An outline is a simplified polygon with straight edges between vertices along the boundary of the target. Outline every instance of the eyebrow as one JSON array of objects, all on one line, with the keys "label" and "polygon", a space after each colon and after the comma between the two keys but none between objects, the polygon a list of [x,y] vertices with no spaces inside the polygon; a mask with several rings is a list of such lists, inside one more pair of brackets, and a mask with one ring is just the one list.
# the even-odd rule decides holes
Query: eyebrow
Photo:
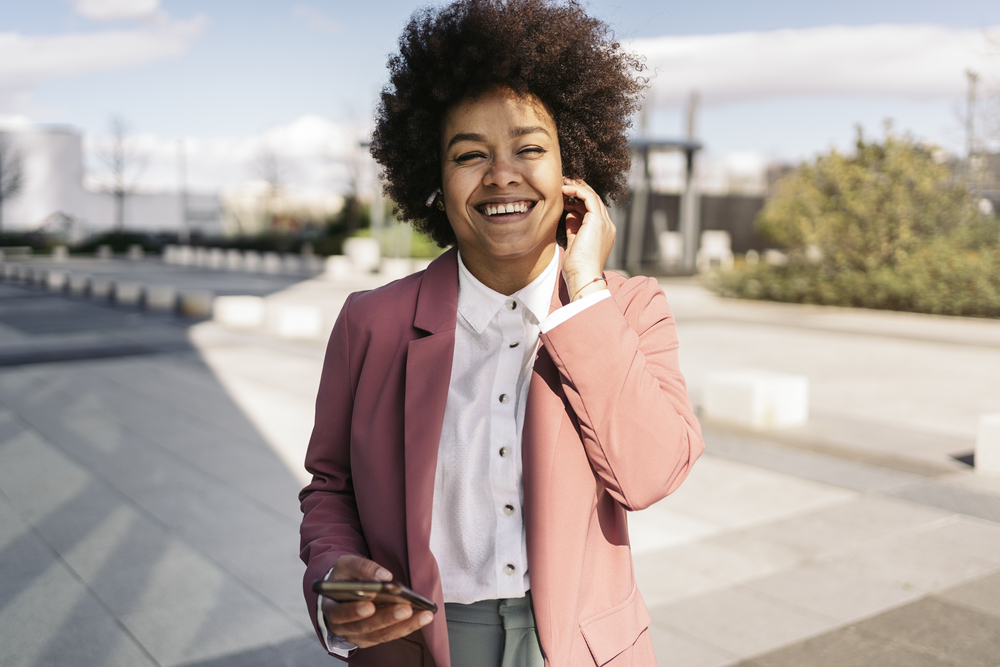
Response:
[{"label": "eyebrow", "polygon": [[[536,133],[542,133],[550,137],[549,133],[543,126],[528,126],[524,127],[516,127],[510,134],[510,138],[516,138]],[[449,149],[455,144],[464,141],[485,142],[485,136],[475,133],[458,133],[452,137],[448,144],[447,149]]]}]

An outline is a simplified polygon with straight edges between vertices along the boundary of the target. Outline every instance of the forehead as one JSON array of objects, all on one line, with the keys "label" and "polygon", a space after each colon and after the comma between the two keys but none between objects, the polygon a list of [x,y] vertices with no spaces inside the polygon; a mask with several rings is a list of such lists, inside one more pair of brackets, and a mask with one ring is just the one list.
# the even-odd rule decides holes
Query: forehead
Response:
[{"label": "forehead", "polygon": [[538,126],[547,130],[555,137],[555,122],[543,103],[535,96],[530,94],[519,95],[508,89],[502,88],[492,88],[477,96],[464,98],[448,111],[443,120],[443,139],[446,143],[454,133],[473,131],[481,132],[494,129],[529,126]]}]

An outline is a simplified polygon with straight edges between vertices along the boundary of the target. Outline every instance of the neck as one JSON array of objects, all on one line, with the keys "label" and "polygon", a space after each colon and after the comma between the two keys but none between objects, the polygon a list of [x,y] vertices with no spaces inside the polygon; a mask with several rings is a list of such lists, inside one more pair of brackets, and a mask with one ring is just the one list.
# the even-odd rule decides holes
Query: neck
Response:
[{"label": "neck", "polygon": [[467,252],[459,247],[464,265],[476,279],[494,291],[508,296],[522,289],[538,277],[550,263],[556,250],[555,241],[543,247],[537,252],[513,259],[499,259]]}]

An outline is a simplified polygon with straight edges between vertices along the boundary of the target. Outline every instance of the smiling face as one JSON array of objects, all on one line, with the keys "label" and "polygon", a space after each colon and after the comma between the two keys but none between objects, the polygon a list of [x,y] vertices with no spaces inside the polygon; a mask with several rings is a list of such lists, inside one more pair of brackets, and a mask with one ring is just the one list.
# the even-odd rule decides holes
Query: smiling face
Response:
[{"label": "smiling face", "polygon": [[509,294],[526,285],[545,269],[555,250],[557,226],[564,208],[562,166],[556,127],[553,118],[535,96],[520,97],[506,89],[491,89],[478,97],[465,99],[450,110],[444,118],[442,137],[442,187],[446,213],[454,231],[464,263],[479,280],[497,291]]}]

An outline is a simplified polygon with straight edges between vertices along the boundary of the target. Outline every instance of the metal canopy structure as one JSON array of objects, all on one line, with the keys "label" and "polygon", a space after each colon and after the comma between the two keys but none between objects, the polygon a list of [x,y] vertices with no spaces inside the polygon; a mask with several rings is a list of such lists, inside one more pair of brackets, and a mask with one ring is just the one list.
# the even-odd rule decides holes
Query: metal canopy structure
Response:
[{"label": "metal canopy structure", "polygon": [[[649,163],[650,155],[657,152],[683,152],[685,156],[685,172],[684,187],[681,194],[679,230],[682,236],[683,250],[681,269],[686,273],[695,273],[699,229],[699,204],[694,185],[694,156],[704,146],[701,142],[690,140],[635,138],[629,144],[633,156],[641,158],[640,178],[633,194],[626,226],[626,244],[624,257],[618,257],[626,270],[634,274],[641,271],[643,244],[651,189]],[[664,229],[655,229],[657,236],[667,230],[661,220],[654,216],[654,225]]]}]

